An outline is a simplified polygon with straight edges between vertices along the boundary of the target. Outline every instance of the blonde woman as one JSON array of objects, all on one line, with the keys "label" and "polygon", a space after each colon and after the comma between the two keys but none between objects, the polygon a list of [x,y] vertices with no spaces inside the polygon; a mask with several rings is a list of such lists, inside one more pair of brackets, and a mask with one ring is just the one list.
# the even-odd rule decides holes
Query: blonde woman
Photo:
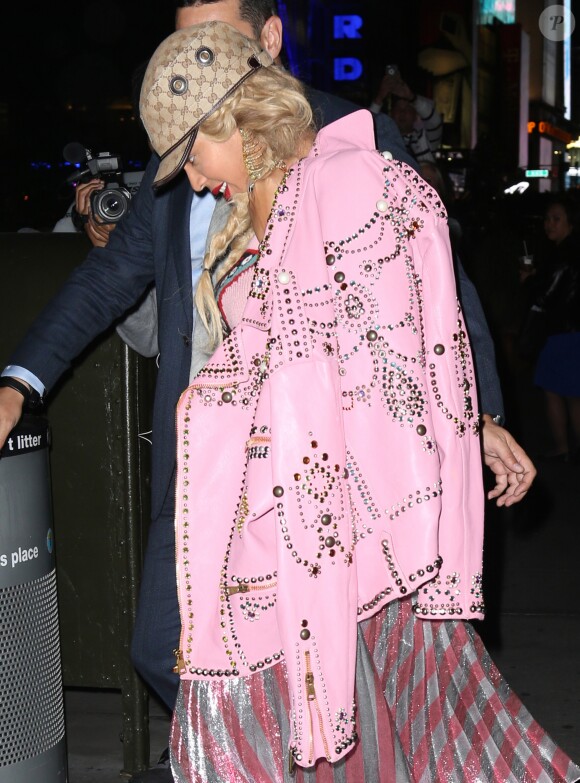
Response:
[{"label": "blonde woman", "polygon": [[210,360],[193,378],[177,405],[176,556],[182,632],[175,662],[182,681],[172,727],[172,769],[175,780],[229,783],[299,781],[574,781],[580,772],[536,725],[493,666],[468,620],[482,617],[481,559],[483,494],[474,380],[470,349],[457,301],[444,210],[436,194],[412,169],[381,156],[374,148],[371,115],[364,110],[315,133],[310,109],[299,84],[254,43],[220,21],[178,31],[162,43],[150,62],[141,93],[141,117],[160,160],[155,184],[162,189],[183,172],[195,190],[221,188],[232,201],[227,227],[212,242],[196,298]]}]

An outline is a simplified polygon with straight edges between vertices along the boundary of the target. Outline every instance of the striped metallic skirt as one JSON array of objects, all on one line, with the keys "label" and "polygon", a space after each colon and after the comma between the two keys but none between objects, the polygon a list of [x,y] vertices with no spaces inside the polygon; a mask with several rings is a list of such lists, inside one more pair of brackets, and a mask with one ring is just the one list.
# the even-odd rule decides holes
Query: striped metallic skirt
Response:
[{"label": "striped metallic skirt", "polygon": [[569,783],[580,780],[580,770],[537,724],[500,674],[473,627],[468,622],[419,620],[413,613],[410,599],[392,602],[375,616],[359,625],[356,682],[357,718],[359,741],[354,751],[335,765],[321,760],[314,769],[288,771],[289,699],[284,662],[251,676],[217,682],[182,681],[173,720],[170,750],[173,775],[178,783],[443,783]]}]

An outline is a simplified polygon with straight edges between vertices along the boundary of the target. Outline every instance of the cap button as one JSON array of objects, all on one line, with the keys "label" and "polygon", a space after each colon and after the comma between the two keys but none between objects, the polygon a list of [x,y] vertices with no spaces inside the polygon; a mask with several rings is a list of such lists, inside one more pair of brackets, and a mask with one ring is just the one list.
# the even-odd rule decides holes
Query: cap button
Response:
[{"label": "cap button", "polygon": [[182,95],[187,92],[188,88],[188,82],[186,78],[182,76],[174,76],[170,81],[170,89],[173,94],[178,95]]},{"label": "cap button", "polygon": [[215,58],[214,52],[210,48],[206,46],[202,46],[197,50],[195,54],[195,58],[198,64],[202,67],[210,65],[214,62]]}]

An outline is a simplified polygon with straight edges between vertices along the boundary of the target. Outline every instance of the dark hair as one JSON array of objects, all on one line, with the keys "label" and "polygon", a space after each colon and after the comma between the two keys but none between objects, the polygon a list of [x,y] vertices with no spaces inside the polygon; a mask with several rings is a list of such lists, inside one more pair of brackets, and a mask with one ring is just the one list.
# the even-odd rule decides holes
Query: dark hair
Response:
[{"label": "dark hair", "polygon": [[551,206],[559,205],[564,209],[568,222],[573,229],[577,229],[579,222],[579,207],[577,201],[566,193],[551,195],[546,205],[545,215]]},{"label": "dark hair", "polygon": [[[263,28],[268,18],[276,13],[276,8],[274,0],[237,0],[239,8],[240,19],[248,22],[251,26],[256,38],[259,39]],[[194,7],[221,2],[221,0],[177,0],[177,8]]]}]

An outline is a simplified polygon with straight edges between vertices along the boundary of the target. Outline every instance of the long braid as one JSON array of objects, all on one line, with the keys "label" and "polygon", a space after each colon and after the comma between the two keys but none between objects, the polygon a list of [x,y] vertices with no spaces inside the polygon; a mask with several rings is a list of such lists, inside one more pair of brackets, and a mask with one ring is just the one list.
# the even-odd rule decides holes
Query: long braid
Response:
[{"label": "long braid", "polygon": [[247,248],[248,242],[253,233],[248,208],[248,193],[242,193],[234,195],[231,200],[232,206],[231,213],[224,228],[212,238],[208,251],[204,257],[203,270],[195,297],[195,304],[203,324],[208,332],[211,346],[215,347],[221,342],[222,336],[221,316],[215,297],[212,275],[219,263],[220,277],[229,271]]}]

